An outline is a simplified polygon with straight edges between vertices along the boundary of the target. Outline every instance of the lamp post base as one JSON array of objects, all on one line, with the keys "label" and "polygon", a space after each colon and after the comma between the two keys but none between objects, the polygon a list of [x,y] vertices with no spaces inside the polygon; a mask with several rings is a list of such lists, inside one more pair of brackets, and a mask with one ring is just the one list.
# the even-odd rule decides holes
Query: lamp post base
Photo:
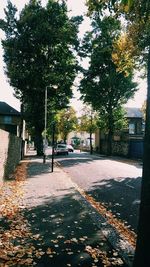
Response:
[{"label": "lamp post base", "polygon": [[47,155],[43,154],[43,163],[46,163],[46,156]]}]

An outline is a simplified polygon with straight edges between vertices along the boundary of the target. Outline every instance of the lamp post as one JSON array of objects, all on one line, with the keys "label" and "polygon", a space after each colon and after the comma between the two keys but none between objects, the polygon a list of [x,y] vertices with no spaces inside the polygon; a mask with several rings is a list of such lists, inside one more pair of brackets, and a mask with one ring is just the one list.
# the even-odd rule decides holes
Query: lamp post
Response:
[{"label": "lamp post", "polygon": [[43,154],[43,163],[46,163],[46,149],[47,141],[46,137],[47,127],[47,87],[46,85],[45,92],[45,119],[44,134],[44,139]]},{"label": "lamp post", "polygon": [[53,172],[54,164],[54,143],[55,139],[54,141],[55,137],[55,123],[53,120],[52,129],[52,163],[51,172]]},{"label": "lamp post", "polygon": [[[43,163],[46,163],[46,153],[47,141],[47,137],[46,139],[47,135],[47,90],[49,86],[46,86],[45,91],[45,120],[44,135],[44,139],[43,154]],[[55,124],[53,121],[52,130],[52,159],[51,170],[53,173],[54,161],[54,142],[55,128]],[[57,89],[57,86],[53,86],[54,89]]]}]

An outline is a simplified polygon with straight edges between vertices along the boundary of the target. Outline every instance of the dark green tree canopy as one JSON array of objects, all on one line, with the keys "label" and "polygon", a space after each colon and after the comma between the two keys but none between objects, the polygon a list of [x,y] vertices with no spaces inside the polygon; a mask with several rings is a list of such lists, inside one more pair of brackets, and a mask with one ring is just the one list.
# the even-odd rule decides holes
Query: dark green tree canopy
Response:
[{"label": "dark green tree canopy", "polygon": [[4,52],[4,58],[6,65],[6,72],[10,80],[11,85],[15,88],[16,93],[18,97],[22,97],[22,94],[27,96],[43,89],[50,84],[52,91],[53,85],[57,85],[61,97],[64,95],[71,97],[71,92],[70,87],[75,76],[75,72],[77,69],[77,62],[72,52],[72,49],[77,47],[78,43],[77,38],[77,30],[79,22],[82,18],[68,19],[66,6],[63,1],[60,5],[57,1],[49,0],[46,8],[41,7],[40,1],[30,1],[21,12],[19,19],[16,18],[16,10],[9,1],[6,12],[6,21],[1,21],[1,25],[6,34],[6,38],[3,42]]},{"label": "dark green tree canopy", "polygon": [[120,27],[119,22],[114,20],[114,18],[110,17],[104,17],[103,20],[99,20],[97,24],[95,23],[95,27],[92,33],[88,34],[89,38],[88,40],[87,35],[83,45],[84,53],[88,50],[90,57],[90,61],[88,70],[84,70],[84,76],[81,82],[80,89],[82,96],[83,100],[91,104],[95,110],[99,111],[103,113],[109,113],[110,108],[115,109],[127,102],[127,101],[134,93],[136,89],[136,83],[132,82],[133,76],[132,69],[127,77],[125,74],[126,73],[117,71],[117,67],[112,58],[114,40],[119,36],[119,31]]},{"label": "dark green tree canopy", "polygon": [[139,217],[137,241],[134,260],[132,267],[147,267],[149,264],[149,248],[150,232],[149,228],[150,222],[149,218],[150,210],[150,168],[149,164],[150,146],[150,1],[140,0],[137,1],[135,0],[86,0],[87,4],[89,8],[89,14],[92,14],[98,11],[101,12],[109,5],[116,16],[121,15],[126,19],[126,27],[124,27],[125,32],[126,30],[127,37],[132,46],[129,47],[129,52],[133,59],[139,64],[139,68],[141,69],[144,62],[147,78],[147,88],[146,115],[146,122],[144,142],[143,169],[142,179],[141,200]]},{"label": "dark green tree canopy", "polygon": [[49,0],[45,8],[42,6],[40,1],[36,0],[30,0],[18,16],[16,8],[12,4],[10,0],[5,11],[6,16],[5,20],[0,20],[0,27],[5,32],[6,36],[2,43],[4,50],[4,59],[6,66],[5,71],[9,79],[10,85],[14,87],[16,96],[21,99],[21,101],[24,105],[24,112],[30,123],[38,130],[35,131],[41,133],[44,128],[44,104],[45,88],[48,87],[48,107],[51,109],[59,109],[63,108],[68,104],[72,94],[71,88],[78,69],[78,63],[73,51],[77,50],[78,46],[78,40],[77,35],[78,31],[78,27],[82,20],[82,17],[77,17],[69,18],[67,12],[67,7],[64,1]]},{"label": "dark green tree canopy", "polygon": [[120,22],[110,15],[108,16],[96,16],[92,20],[93,31],[87,34],[86,35],[83,41],[83,53],[88,55],[90,59],[89,64],[89,68],[83,71],[83,78],[80,84],[80,92],[81,92],[83,101],[91,104],[94,110],[98,111],[101,116],[107,116],[107,121],[108,123],[107,128],[111,137],[114,131],[115,123],[117,116],[114,116],[115,110],[120,109],[121,105],[126,103],[129,98],[132,97],[137,88],[136,87],[136,83],[133,82],[133,68],[128,69],[128,74],[123,70],[118,70],[118,66],[116,64],[113,59],[114,44],[120,36]]}]

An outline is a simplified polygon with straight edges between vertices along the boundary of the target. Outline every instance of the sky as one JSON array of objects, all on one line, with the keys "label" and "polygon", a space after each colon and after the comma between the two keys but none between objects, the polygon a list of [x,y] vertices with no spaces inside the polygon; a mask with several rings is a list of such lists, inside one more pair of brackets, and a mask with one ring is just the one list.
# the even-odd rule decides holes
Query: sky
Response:
[{"label": "sky", "polygon": [[[19,100],[15,98],[13,94],[14,94],[13,88],[10,87],[8,80],[5,74],[4,73],[3,50],[2,51],[1,41],[4,36],[3,32],[0,29],[0,101],[3,101],[7,103],[13,107],[18,110],[20,110],[20,104]],[[146,81],[139,78],[138,79],[136,74],[136,80],[138,84],[139,91],[135,94],[134,99],[129,100],[127,106],[134,107],[141,107],[143,103],[146,98]],[[68,10],[70,10],[70,14],[74,16],[75,15],[81,15],[85,14],[86,10],[85,3],[84,5],[85,0],[68,0]],[[78,99],[80,98],[80,94],[75,87],[74,89],[73,87],[74,97],[71,102],[71,103],[78,112],[82,109],[82,102]],[[88,18],[86,18],[80,27],[80,37],[82,37],[85,31],[89,29],[89,22]],[[28,1],[29,0],[11,0],[12,3],[16,5],[17,9],[20,11]],[[7,4],[7,0],[0,0],[0,18],[4,18],[4,8],[5,8]],[[47,3],[47,0],[42,0],[43,5]]]}]

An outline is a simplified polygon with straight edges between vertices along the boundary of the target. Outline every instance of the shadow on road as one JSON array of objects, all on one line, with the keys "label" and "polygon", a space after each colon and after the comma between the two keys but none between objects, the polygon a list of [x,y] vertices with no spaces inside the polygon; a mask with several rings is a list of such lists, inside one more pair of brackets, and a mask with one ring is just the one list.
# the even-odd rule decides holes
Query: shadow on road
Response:
[{"label": "shadow on road", "polygon": [[[99,179],[91,184],[87,193],[91,195],[96,201],[103,203],[107,209],[112,211],[112,212],[117,218],[122,220],[125,224],[129,226],[131,230],[137,231],[138,217],[139,213],[140,197],[141,181],[141,177],[122,177],[112,178],[114,177],[107,179]],[[63,166],[68,168],[72,166],[85,163],[90,163],[89,164],[93,161],[104,161],[109,158],[105,158],[91,157],[88,153],[83,153],[76,157],[71,153],[71,158],[62,156],[58,156],[55,160],[59,159],[59,163]],[[34,157],[34,161],[30,163],[29,162],[28,175],[29,178],[34,178],[42,174],[47,174],[51,172],[51,168],[50,167],[51,163],[50,159],[47,159],[46,164],[43,164],[42,157],[40,163],[38,157]],[[55,166],[54,167],[54,171],[56,171]]]},{"label": "shadow on road", "polygon": [[121,177],[117,179],[113,178],[106,180],[100,180],[93,183],[91,187],[87,193],[91,195],[95,200],[104,204],[112,213],[116,215],[116,217],[122,220],[125,224],[129,226],[131,230],[137,231],[138,218],[139,214],[140,197],[141,187],[141,177],[133,178],[130,177],[122,178]]},{"label": "shadow on road", "polygon": [[64,159],[64,156],[56,156],[55,158],[56,162],[58,160],[63,166],[72,167],[72,166],[84,163],[90,163],[94,161],[102,161],[109,160],[126,164],[132,165],[136,167],[141,169],[142,163],[140,160],[134,160],[125,158],[117,157],[109,157],[98,155],[94,155],[96,154],[90,155],[90,154],[86,152],[87,153],[82,152],[82,153],[69,154],[69,158],[67,155]]}]

